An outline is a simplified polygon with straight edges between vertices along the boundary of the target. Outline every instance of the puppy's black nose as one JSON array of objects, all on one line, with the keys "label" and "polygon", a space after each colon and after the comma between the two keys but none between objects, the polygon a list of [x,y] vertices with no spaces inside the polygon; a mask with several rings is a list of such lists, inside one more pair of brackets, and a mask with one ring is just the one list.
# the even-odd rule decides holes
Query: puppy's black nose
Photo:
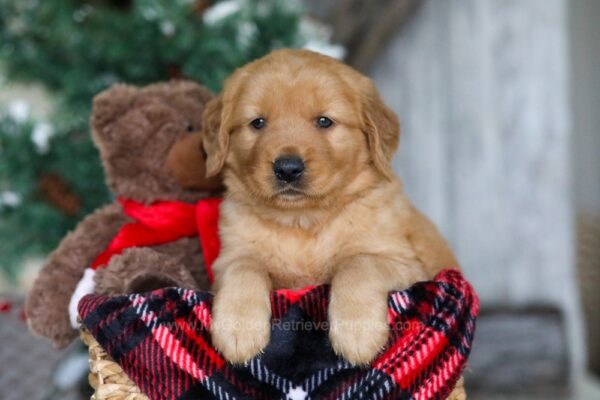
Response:
[{"label": "puppy's black nose", "polygon": [[300,179],[304,172],[305,168],[304,162],[300,157],[296,156],[284,156],[276,159],[273,163],[273,171],[276,178],[283,182],[290,183],[294,182]]}]

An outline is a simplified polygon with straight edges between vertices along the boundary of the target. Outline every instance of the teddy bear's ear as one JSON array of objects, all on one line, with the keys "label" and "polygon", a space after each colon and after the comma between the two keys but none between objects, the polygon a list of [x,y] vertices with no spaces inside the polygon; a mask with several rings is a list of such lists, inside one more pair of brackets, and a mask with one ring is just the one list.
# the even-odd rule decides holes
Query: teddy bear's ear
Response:
[{"label": "teddy bear's ear", "polygon": [[177,81],[175,87],[178,92],[183,93],[187,97],[194,99],[204,104],[211,100],[215,96],[212,92],[205,87],[199,84],[192,81]]},{"label": "teddy bear's ear", "polygon": [[95,96],[93,100],[93,104],[91,124],[94,139],[97,144],[105,141],[110,133],[110,127],[114,121],[127,112],[133,104],[140,90],[134,86],[124,85],[116,85],[107,89]]}]

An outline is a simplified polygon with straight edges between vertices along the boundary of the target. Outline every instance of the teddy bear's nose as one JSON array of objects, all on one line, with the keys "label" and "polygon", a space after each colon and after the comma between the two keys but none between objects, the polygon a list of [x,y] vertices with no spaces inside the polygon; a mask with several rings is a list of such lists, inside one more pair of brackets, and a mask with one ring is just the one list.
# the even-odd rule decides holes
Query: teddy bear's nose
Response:
[{"label": "teddy bear's nose", "polygon": [[276,159],[273,163],[273,173],[277,179],[286,183],[291,183],[299,180],[303,174],[305,170],[305,166],[303,161],[300,157],[296,156],[283,156]]}]

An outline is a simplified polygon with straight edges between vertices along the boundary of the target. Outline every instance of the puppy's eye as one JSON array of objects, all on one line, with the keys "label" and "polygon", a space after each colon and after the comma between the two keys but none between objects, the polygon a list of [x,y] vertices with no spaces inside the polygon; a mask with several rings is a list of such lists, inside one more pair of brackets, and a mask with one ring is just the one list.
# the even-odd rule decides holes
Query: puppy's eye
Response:
[{"label": "puppy's eye", "polygon": [[193,124],[189,123],[186,126],[186,131],[189,132],[193,132],[195,130]]},{"label": "puppy's eye", "polygon": [[260,117],[261,118],[257,118],[251,121],[250,125],[255,129],[259,130],[265,127],[266,125],[266,121],[264,118]]},{"label": "puppy's eye", "polygon": [[317,127],[320,128],[327,129],[325,128],[330,128],[334,123],[330,118],[323,116],[321,116],[317,118],[316,123]]}]

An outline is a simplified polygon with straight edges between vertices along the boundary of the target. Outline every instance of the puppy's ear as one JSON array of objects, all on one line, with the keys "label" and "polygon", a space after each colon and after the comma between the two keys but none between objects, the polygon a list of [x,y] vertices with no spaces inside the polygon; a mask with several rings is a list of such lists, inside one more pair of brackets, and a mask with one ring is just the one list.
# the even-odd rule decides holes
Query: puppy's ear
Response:
[{"label": "puppy's ear", "polygon": [[384,104],[377,90],[372,82],[368,80],[365,85],[362,95],[362,128],[367,138],[372,161],[376,169],[382,173],[386,178],[391,180],[393,176],[391,161],[399,143],[400,129],[399,120],[393,111]]},{"label": "puppy's ear", "polygon": [[211,177],[217,175],[221,170],[224,164],[229,148],[229,135],[223,123],[223,106],[222,95],[219,95],[206,104],[203,114],[202,130],[203,136],[203,145],[207,154],[206,165],[206,176]]}]

